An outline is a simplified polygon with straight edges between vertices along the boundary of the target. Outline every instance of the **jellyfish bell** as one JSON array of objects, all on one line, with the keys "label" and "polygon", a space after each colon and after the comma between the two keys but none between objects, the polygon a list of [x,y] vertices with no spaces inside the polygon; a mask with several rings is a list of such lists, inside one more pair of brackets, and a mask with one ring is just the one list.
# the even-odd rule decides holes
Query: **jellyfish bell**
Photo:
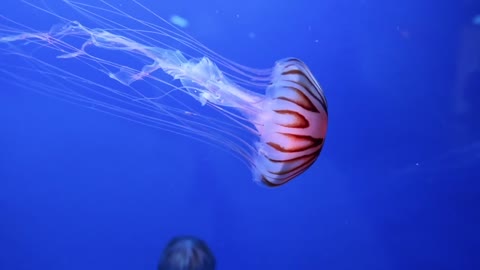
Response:
[{"label": "jellyfish bell", "polygon": [[200,270],[212,270],[216,269],[216,259],[212,251],[205,241],[193,236],[178,236],[171,239],[163,250],[157,269],[160,270],[179,270],[183,269]]},{"label": "jellyfish bell", "polygon": [[255,161],[256,174],[255,178],[268,186],[279,186],[291,180],[302,173],[312,165],[318,157],[322,149],[327,130],[328,116],[327,103],[321,88],[305,64],[297,59],[291,58],[278,61],[273,69],[271,85],[266,89],[265,105],[261,114],[262,120],[262,125],[257,125],[260,135],[260,142],[257,146],[258,152]]},{"label": "jellyfish bell", "polygon": [[[138,122],[204,141],[229,150],[251,167],[255,181],[269,187],[283,185],[306,171],[317,159],[323,147],[327,130],[328,118],[327,102],[322,89],[305,63],[295,58],[288,58],[277,61],[273,68],[264,70],[252,69],[231,61],[211,51],[202,44],[173,26],[137,1],[132,1],[164,24],[154,24],[136,18],[103,0],[101,7],[64,0],[66,4],[92,21],[95,27],[89,27],[77,21],[69,20],[50,10],[29,4],[65,22],[60,26],[53,27],[49,32],[20,31],[13,27],[2,27],[1,32],[9,34],[0,36],[0,43],[11,45],[24,42],[55,51],[57,59],[46,59],[23,53],[16,52],[36,67],[29,72],[39,72],[53,84],[38,80],[22,86],[81,104],[94,104],[97,109]],[[110,86],[101,81],[88,78],[77,70],[70,70],[59,66],[59,61],[74,60],[104,74],[125,87]],[[185,102],[172,95],[176,91],[192,97],[205,107],[212,108],[221,113],[213,117],[187,106]],[[106,16],[111,14],[139,25],[141,29],[130,28]],[[140,67],[122,63],[119,54],[141,61]],[[25,82],[25,78],[15,72],[10,72],[4,67],[0,71],[17,81]],[[140,82],[147,83],[156,94],[149,93],[147,88],[134,86]],[[98,49],[115,53],[113,57],[97,52]],[[253,143],[241,136],[245,131],[252,137]],[[9,53],[13,51],[12,46],[2,50]],[[4,19],[19,28],[19,23]],[[176,45],[180,45],[185,49],[179,50]],[[179,83],[174,85],[172,78]]]}]

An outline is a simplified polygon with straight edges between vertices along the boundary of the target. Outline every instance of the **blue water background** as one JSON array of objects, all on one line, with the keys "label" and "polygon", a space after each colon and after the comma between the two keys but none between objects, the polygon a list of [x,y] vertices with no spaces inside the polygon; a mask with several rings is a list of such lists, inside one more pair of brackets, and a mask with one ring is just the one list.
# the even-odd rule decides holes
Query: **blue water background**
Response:
[{"label": "blue water background", "polygon": [[[369,0],[280,1],[262,0],[224,1],[177,1],[142,1],[165,18],[175,13],[189,20],[188,32],[222,55],[244,65],[261,68],[270,67],[278,59],[291,56],[300,58],[308,64],[324,89],[328,100],[330,121],[325,147],[316,164],[299,178],[278,189],[261,188],[252,182],[250,170],[229,154],[204,144],[53,99],[19,88],[4,79],[0,82],[0,269],[154,269],[163,246],[173,235],[192,234],[207,240],[218,258],[218,269],[272,269],[281,270],[304,269],[480,269],[479,252],[480,153],[478,120],[480,99],[479,84],[458,89],[462,59],[479,57],[478,48],[465,51],[471,41],[463,35],[477,11],[474,1],[391,1]],[[16,1],[8,0],[0,4],[0,13],[42,31],[59,22]],[[54,6],[54,0],[44,0]]]}]

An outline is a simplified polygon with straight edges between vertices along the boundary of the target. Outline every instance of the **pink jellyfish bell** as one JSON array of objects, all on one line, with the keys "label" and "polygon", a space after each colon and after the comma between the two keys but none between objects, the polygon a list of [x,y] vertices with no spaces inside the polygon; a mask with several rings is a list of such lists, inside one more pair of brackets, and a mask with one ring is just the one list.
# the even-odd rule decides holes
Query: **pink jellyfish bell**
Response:
[{"label": "pink jellyfish bell", "polygon": [[262,122],[256,126],[260,134],[260,141],[257,146],[258,153],[255,159],[255,179],[268,186],[279,186],[301,174],[313,164],[322,150],[327,130],[328,116],[327,103],[323,91],[305,64],[297,59],[286,59],[277,62],[273,71],[271,85],[267,88],[264,102],[263,111],[260,115]]}]

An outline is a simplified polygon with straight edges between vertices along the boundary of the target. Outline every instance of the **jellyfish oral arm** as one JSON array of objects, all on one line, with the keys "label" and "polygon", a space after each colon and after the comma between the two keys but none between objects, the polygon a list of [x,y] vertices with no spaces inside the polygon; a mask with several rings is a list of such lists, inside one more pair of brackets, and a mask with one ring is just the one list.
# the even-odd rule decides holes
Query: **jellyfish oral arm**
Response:
[{"label": "jellyfish oral arm", "polygon": [[[57,27],[49,33],[25,33],[12,36],[0,37],[0,43],[8,43],[18,41],[26,41],[35,40],[52,44],[58,48],[64,53],[56,57],[64,59],[82,56],[98,61],[104,60],[88,54],[87,47],[92,46],[109,50],[121,50],[136,53],[151,59],[152,63],[144,66],[140,72],[129,67],[117,65],[118,71],[110,73],[109,77],[127,86],[150,75],[159,69],[172,76],[172,78],[180,81],[183,86],[181,90],[193,97],[203,105],[210,103],[224,107],[232,107],[246,111],[259,109],[261,105],[262,95],[256,93],[240,87],[229,80],[215,64],[206,57],[187,59],[180,51],[148,46],[139,43],[128,38],[99,29],[90,29],[77,22],[71,22],[61,27]],[[86,40],[79,49],[63,40],[68,36],[82,37]],[[113,62],[109,64],[116,66]]]},{"label": "jellyfish oral arm", "polygon": [[[194,59],[186,60],[184,57],[180,66],[166,64],[162,69],[176,79],[180,80],[184,86],[188,86],[189,90],[194,90],[194,96],[203,104],[210,102],[217,105],[240,108],[254,104],[259,104],[263,99],[261,95],[240,87],[232,82],[224,76],[217,66],[206,57],[202,57],[200,60]],[[183,57],[179,51],[175,51],[179,57]]]}]

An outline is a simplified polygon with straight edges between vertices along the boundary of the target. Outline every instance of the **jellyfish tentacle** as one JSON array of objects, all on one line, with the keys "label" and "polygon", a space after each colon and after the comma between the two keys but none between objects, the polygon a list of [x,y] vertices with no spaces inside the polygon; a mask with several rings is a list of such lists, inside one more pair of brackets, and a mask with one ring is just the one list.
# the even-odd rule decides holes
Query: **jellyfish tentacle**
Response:
[{"label": "jellyfish tentacle", "polygon": [[[104,49],[134,52],[151,59],[152,63],[144,65],[140,72],[129,67],[119,66],[117,72],[110,72],[109,77],[125,85],[129,85],[148,76],[154,72],[160,69],[182,83],[187,93],[204,105],[208,102],[225,107],[234,107],[245,112],[259,109],[263,96],[237,85],[224,76],[223,72],[207,57],[187,59],[179,50],[174,50],[148,46],[139,43],[126,37],[100,29],[91,29],[84,26],[76,20],[60,27],[53,28],[49,33],[27,34],[0,38],[0,42],[10,42],[18,40],[40,39],[44,41],[53,40],[72,51],[56,56],[60,58],[73,58],[81,56],[95,57],[86,52],[87,47],[92,46]],[[68,36],[84,36],[86,39],[80,48],[76,48],[61,40]]]}]

